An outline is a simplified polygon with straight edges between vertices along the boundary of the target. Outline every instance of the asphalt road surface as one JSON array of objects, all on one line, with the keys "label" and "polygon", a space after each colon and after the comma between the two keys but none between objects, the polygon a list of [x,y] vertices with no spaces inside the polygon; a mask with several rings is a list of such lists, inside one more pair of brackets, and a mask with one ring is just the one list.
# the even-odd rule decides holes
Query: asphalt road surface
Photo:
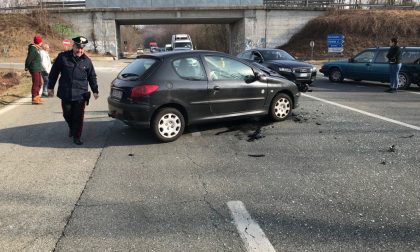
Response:
[{"label": "asphalt road surface", "polygon": [[262,118],[190,127],[182,137],[173,143],[161,144],[153,139],[149,131],[133,129],[116,120],[107,117],[107,98],[110,82],[126,62],[96,62],[100,86],[100,98],[87,106],[83,136],[85,143],[82,147],[74,145],[67,135],[67,129],[62,117],[59,98],[48,98],[45,104],[38,106],[30,105],[30,99],[24,99],[0,111],[0,247],[5,251],[319,251],[420,251],[420,133],[420,93],[418,87],[392,94],[384,93],[386,85],[375,83],[351,82],[333,84],[321,77],[314,83],[313,92],[306,93],[301,99],[300,106],[288,121],[272,123]]}]

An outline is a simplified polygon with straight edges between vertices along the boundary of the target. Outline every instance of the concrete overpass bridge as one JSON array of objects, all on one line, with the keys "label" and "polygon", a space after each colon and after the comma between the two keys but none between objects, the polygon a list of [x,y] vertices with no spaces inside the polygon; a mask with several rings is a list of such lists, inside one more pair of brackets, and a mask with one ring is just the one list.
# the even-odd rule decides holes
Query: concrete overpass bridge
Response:
[{"label": "concrete overpass bridge", "polygon": [[109,52],[114,55],[120,55],[121,49],[120,40],[120,26],[125,25],[172,24],[227,24],[230,29],[228,36],[230,53],[236,54],[248,47],[273,47],[286,43],[296,31],[300,29],[310,20],[322,14],[324,10],[269,9],[264,5],[263,0],[143,0],[128,0],[124,1],[114,0],[86,0],[86,8],[80,9],[69,9],[51,10],[72,24],[77,32],[84,35],[91,41],[95,41],[97,48],[100,52]]}]

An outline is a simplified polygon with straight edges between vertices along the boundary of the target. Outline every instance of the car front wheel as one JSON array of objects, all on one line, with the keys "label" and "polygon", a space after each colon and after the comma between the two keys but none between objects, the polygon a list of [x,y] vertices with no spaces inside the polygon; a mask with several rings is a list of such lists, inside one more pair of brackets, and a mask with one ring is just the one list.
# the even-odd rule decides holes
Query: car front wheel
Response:
[{"label": "car front wheel", "polygon": [[274,121],[282,121],[288,118],[292,112],[292,110],[293,104],[291,99],[288,95],[281,93],[275,96],[271,103],[270,110],[269,114],[271,119]]},{"label": "car front wheel", "polygon": [[343,77],[342,73],[338,68],[334,68],[330,70],[329,75],[329,80],[332,82],[342,82],[344,78]]},{"label": "car front wheel", "polygon": [[404,73],[399,73],[399,87],[402,89],[407,89],[409,88],[411,83],[410,84],[410,79],[408,75]]},{"label": "car front wheel", "polygon": [[174,141],[181,136],[184,130],[185,126],[185,121],[183,116],[181,112],[174,108],[163,108],[157,112],[152,121],[152,129],[155,136],[162,142],[170,142]]}]

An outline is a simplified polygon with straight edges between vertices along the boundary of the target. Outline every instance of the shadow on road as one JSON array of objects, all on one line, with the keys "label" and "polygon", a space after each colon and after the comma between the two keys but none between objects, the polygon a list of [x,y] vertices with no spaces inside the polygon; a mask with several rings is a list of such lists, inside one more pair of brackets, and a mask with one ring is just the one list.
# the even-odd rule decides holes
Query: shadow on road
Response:
[{"label": "shadow on road", "polygon": [[[85,120],[83,128],[82,141],[85,143],[81,146],[73,145],[72,138],[68,137],[68,127],[64,121],[51,122],[27,125],[16,127],[0,129],[0,143],[8,143],[30,147],[61,148],[103,148],[109,146],[125,146],[163,144],[154,138],[151,129],[141,129],[128,126],[117,120],[107,120],[108,117],[103,115],[102,111],[87,111]],[[268,127],[275,127],[275,123],[265,117],[257,117],[259,118],[242,119],[223,122],[210,123],[194,125],[190,126],[185,129],[184,135],[198,133],[202,133],[213,134],[217,136],[227,134],[232,134],[240,140],[248,139],[249,142],[264,137],[264,129]],[[287,120],[295,120],[295,114]]]},{"label": "shadow on road", "polygon": [[[381,93],[385,90],[389,88],[389,83],[372,82],[364,81],[359,81],[345,80],[339,83],[325,82],[318,82],[313,85],[313,87],[318,88],[322,88],[325,93],[326,89],[333,92],[352,92],[375,93]],[[420,87],[415,84],[411,84],[410,89],[403,89],[399,90],[400,92],[409,91],[420,91]]]},{"label": "shadow on road", "polygon": [[145,145],[158,143],[152,137],[148,130],[136,130],[120,125],[114,126],[115,121],[98,121],[96,117],[93,122],[91,118],[85,120],[83,128],[82,140],[84,144],[80,146],[73,144],[72,138],[68,137],[68,128],[65,122],[63,121],[35,124],[21,126],[9,128],[0,129],[0,144],[8,143],[30,147],[51,148],[101,148],[109,146]]}]

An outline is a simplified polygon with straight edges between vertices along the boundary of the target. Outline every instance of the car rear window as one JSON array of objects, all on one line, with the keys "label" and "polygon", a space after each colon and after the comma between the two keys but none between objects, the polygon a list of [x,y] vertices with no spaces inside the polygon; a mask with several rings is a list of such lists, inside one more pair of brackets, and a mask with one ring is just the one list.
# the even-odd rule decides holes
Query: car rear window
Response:
[{"label": "car rear window", "polygon": [[148,69],[152,67],[156,62],[157,64],[157,59],[151,58],[139,58],[141,59],[137,59],[125,67],[120,73],[118,77],[119,79],[130,80],[135,80],[141,78]]}]

